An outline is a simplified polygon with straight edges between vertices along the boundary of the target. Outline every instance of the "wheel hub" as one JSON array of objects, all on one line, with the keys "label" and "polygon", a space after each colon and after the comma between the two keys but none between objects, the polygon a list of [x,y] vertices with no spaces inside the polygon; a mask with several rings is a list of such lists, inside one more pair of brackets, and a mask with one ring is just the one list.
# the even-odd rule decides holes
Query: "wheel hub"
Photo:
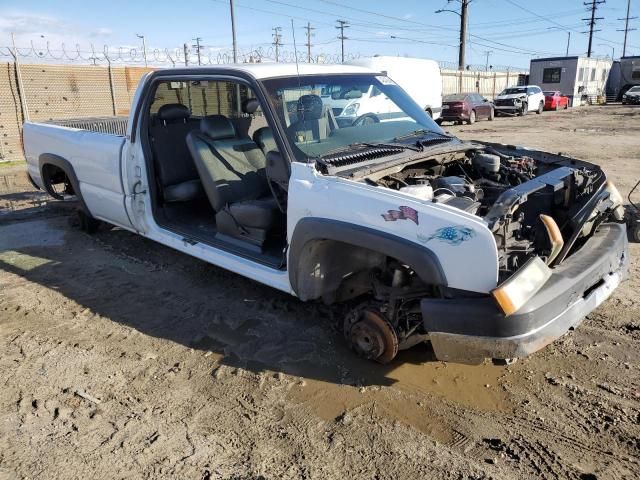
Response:
[{"label": "wheel hub", "polygon": [[381,363],[387,363],[395,357],[398,351],[398,339],[394,329],[384,316],[379,312],[371,310],[366,310],[357,315],[348,317],[345,322],[345,336],[351,348],[360,356],[364,358],[377,361]]}]

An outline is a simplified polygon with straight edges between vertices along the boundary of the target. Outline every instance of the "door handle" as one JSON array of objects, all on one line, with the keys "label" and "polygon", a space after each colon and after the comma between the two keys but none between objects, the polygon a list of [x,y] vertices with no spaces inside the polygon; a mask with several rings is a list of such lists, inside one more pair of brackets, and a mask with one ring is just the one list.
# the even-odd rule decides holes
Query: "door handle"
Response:
[{"label": "door handle", "polygon": [[137,191],[138,187],[142,187],[142,183],[141,180],[139,180],[133,185],[132,190],[132,196],[134,196],[134,197],[138,195],[145,194],[147,193],[147,190]]}]

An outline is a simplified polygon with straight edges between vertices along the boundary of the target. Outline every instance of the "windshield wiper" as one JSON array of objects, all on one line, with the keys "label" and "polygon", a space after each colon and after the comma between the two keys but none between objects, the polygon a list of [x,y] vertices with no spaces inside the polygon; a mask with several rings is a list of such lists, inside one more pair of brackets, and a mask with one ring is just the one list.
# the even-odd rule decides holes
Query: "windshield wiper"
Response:
[{"label": "windshield wiper", "polygon": [[376,143],[362,142],[360,143],[356,143],[349,146],[364,146],[374,148],[382,148],[399,149],[416,151],[418,152],[423,150],[419,147],[413,144],[388,143]]},{"label": "windshield wiper", "polygon": [[394,138],[394,141],[402,140],[408,138],[415,136],[419,136],[434,135],[440,137],[453,139],[457,138],[453,135],[438,132],[426,129],[419,129],[404,135],[399,136]]}]

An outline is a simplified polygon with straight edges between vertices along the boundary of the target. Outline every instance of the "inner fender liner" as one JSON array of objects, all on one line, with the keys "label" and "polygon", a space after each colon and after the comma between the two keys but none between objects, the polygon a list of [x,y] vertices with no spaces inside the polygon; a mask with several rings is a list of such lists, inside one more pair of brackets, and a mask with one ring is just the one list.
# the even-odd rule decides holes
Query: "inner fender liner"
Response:
[{"label": "inner fender liner", "polygon": [[48,153],[40,154],[39,161],[39,167],[44,188],[49,194],[55,198],[61,198],[52,188],[49,177],[45,173],[46,169],[44,167],[47,165],[52,165],[61,169],[67,176],[73,188],[75,195],[78,200],[80,205],[84,212],[91,217],[91,213],[83,199],[80,189],[78,179],[70,162],[64,158],[54,154]]},{"label": "inner fender liner", "polygon": [[[434,285],[447,286],[447,281],[444,272],[435,253],[426,247],[397,236],[366,227],[336,220],[321,218],[304,218],[298,222],[291,238],[288,261],[290,282],[293,289],[301,300],[317,298],[337,288],[336,282],[341,281],[345,274],[351,273],[351,267],[367,267],[367,262],[372,263],[376,258],[391,257],[411,267],[424,283]],[[331,250],[329,258],[327,248],[317,248],[318,243],[326,240],[340,242],[347,245],[339,251]],[[319,260],[324,258],[326,262],[331,261],[333,272],[329,271]],[[358,253],[368,251],[374,254],[366,259]],[[337,277],[334,265],[341,274]]]}]

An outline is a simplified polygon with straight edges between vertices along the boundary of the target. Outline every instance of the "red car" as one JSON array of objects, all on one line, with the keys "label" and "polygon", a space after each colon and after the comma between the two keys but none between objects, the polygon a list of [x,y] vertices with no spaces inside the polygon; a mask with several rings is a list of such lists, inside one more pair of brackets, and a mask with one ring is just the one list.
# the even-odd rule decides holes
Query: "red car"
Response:
[{"label": "red car", "polygon": [[465,122],[472,125],[477,119],[484,119],[493,120],[495,115],[494,107],[492,102],[477,93],[463,93],[447,95],[443,99],[441,117],[436,121],[440,124],[444,121]]},{"label": "red car", "polygon": [[561,108],[566,109],[568,108],[569,100],[567,96],[563,96],[560,91],[544,91],[545,99],[544,110],[557,110]]}]

